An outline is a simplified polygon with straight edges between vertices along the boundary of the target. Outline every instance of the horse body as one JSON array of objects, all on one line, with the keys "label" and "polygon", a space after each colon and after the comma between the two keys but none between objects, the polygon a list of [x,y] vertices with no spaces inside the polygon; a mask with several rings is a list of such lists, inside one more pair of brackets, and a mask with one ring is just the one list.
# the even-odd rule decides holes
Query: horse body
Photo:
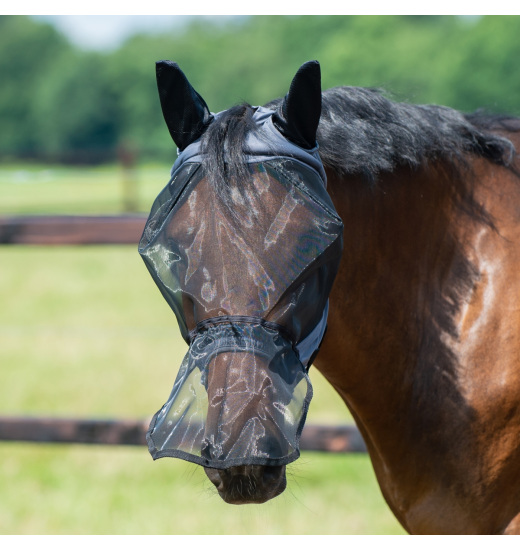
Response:
[{"label": "horse body", "polygon": [[[279,370],[279,357],[290,357],[310,334],[308,318],[319,328],[319,319],[332,282],[326,269],[314,280],[329,249],[324,245],[281,294],[269,278],[272,257],[279,277],[294,266],[282,262],[298,262],[280,252],[261,256],[274,241],[266,235],[289,235],[285,250],[292,250],[292,237],[314,225],[325,233],[325,228],[339,227],[332,212],[334,206],[343,222],[343,254],[329,299],[328,332],[314,363],[348,405],[367,445],[383,495],[399,521],[410,533],[520,534],[520,166],[515,151],[520,148],[520,121],[503,118],[464,115],[441,106],[413,106],[389,101],[371,89],[336,88],[321,94],[319,66],[315,63],[302,65],[285,100],[276,100],[266,106],[272,112],[244,105],[214,117],[175,63],[159,62],[158,81],[163,111],[171,135],[186,157],[190,147],[204,177],[188,191],[198,175],[166,188],[142,240],[152,250],[148,267],[163,278],[163,293],[175,311],[191,346],[183,401],[201,394],[210,404],[203,429],[187,422],[188,412],[165,417],[166,404],[158,417],[162,441],[170,440],[170,425],[178,423],[182,441],[176,450],[158,450],[151,436],[153,456],[178,456],[205,466],[209,478],[227,503],[261,503],[280,494],[285,488],[285,468],[298,450],[279,458],[277,448],[299,437],[295,430],[285,442],[286,406],[298,384],[270,407],[268,394],[278,382],[270,375],[259,378],[263,385],[251,384],[259,372],[281,372],[286,380],[293,379],[296,371]],[[300,157],[315,168],[297,174],[277,203],[274,196],[254,189],[272,189],[282,180],[267,180],[261,169],[251,176],[243,167],[259,159],[247,151],[259,123],[272,116],[271,135],[281,150],[262,151],[263,159],[282,158],[280,170],[291,178],[296,165],[286,157]],[[330,199],[314,186],[315,204],[331,205],[323,219],[305,222],[302,215],[291,216],[308,192],[298,198],[294,191],[313,170],[317,178],[314,143],[318,140]],[[239,233],[253,230],[247,242],[228,235],[229,251],[221,242],[227,211]],[[223,455],[242,442],[245,425],[252,435],[243,448],[251,449],[252,457],[238,455],[220,462],[215,449]],[[308,336],[295,338],[291,346],[277,322],[293,328],[306,319]],[[147,239],[162,223],[155,217],[163,212],[170,229],[161,246]],[[213,334],[214,353],[197,366],[198,345]],[[255,346],[275,348],[270,339],[277,334],[281,352],[257,357]],[[260,319],[254,297],[277,305]],[[215,246],[201,236],[216,215]],[[283,426],[274,446],[269,441],[270,425]],[[305,420],[303,397],[293,406],[298,418]],[[317,289],[313,299],[299,302],[305,288]],[[222,430],[222,414],[233,419]],[[194,391],[196,373],[203,389]],[[202,452],[192,453],[202,437]],[[210,213],[201,215],[197,203]]]},{"label": "horse body", "polygon": [[371,188],[360,178],[343,178],[328,172],[329,192],[346,226],[343,260],[331,296],[328,334],[315,363],[348,405],[365,439],[384,497],[403,526],[411,533],[499,533],[507,530],[519,532],[513,521],[520,511],[520,405],[520,280],[517,273],[520,265],[520,191],[518,177],[510,170],[477,158],[462,172],[471,185],[461,193],[458,181],[441,165],[414,170],[402,169],[383,177]]}]

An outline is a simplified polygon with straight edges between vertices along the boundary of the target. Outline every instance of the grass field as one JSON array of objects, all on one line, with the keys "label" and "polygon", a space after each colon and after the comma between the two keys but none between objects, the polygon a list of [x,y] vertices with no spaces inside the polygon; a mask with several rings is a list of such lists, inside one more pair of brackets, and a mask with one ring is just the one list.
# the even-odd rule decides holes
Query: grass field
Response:
[{"label": "grass field", "polygon": [[[85,247],[0,247],[0,414],[119,418],[150,418],[167,398],[186,347],[177,331],[175,319],[150,278],[134,247],[127,246]],[[397,534],[404,533],[382,499],[367,456],[306,453],[289,470],[289,489],[278,498],[262,506],[235,507],[224,504],[212,490],[201,469],[178,460],[162,459],[153,463],[146,449],[2,443],[0,447],[0,534]],[[0,215],[20,213],[121,213],[120,176],[116,167],[85,170],[0,167]],[[345,407],[324,379],[311,369],[315,391],[308,422],[351,422]],[[146,211],[157,193],[167,181],[168,167],[151,167],[139,173],[141,210]]]},{"label": "grass field", "polygon": [[122,213],[124,209],[125,184],[129,181],[135,182],[135,192],[138,212],[148,212],[153,200],[160,190],[167,184],[170,167],[164,166],[149,165],[135,169],[132,178],[128,178],[120,167],[114,165],[108,166],[76,168],[61,166],[0,165],[0,190],[2,199],[0,205],[0,215],[23,214],[115,214]]}]

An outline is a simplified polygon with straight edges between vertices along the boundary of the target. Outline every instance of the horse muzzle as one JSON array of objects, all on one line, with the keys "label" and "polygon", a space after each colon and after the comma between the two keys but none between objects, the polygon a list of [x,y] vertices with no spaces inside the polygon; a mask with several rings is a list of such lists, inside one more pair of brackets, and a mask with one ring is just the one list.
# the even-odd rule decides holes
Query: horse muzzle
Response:
[{"label": "horse muzzle", "polygon": [[270,466],[244,465],[242,466],[235,466],[225,469],[204,468],[206,475],[216,488],[221,498],[228,504],[260,504],[272,499],[282,493],[286,487],[286,466]]}]

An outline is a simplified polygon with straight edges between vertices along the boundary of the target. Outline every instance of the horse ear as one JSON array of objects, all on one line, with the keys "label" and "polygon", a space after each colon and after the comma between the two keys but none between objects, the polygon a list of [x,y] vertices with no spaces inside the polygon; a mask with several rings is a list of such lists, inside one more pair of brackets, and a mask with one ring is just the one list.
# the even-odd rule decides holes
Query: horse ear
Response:
[{"label": "horse ear", "polygon": [[156,62],[156,78],[163,115],[172,139],[180,150],[184,149],[190,144],[199,138],[213,118],[204,100],[193,88],[177,64],[171,61],[164,60]]},{"label": "horse ear", "polygon": [[273,123],[282,134],[292,142],[306,149],[310,149],[316,147],[316,134],[321,113],[321,76],[320,65],[318,61],[309,61],[301,66],[294,77],[289,90],[278,110],[272,115]]}]

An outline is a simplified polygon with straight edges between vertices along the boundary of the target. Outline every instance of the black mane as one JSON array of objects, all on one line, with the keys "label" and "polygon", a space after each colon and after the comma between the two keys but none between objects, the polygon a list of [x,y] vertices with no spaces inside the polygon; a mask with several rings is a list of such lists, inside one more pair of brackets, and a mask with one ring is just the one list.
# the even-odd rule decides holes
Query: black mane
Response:
[{"label": "black mane", "polygon": [[[325,166],[342,175],[361,175],[371,182],[376,181],[379,174],[392,171],[401,166],[408,166],[413,169],[432,161],[443,161],[454,167],[466,166],[468,155],[484,158],[498,165],[511,166],[516,153],[513,143],[495,132],[498,128],[520,131],[519,125],[512,126],[512,118],[487,115],[482,113],[464,114],[450,108],[436,105],[418,105],[395,102],[385,98],[379,90],[351,87],[337,87],[322,92],[322,110],[317,138],[320,148],[320,155]],[[205,170],[224,198],[228,196],[227,188],[247,176],[242,146],[245,135],[254,129],[252,118],[254,108],[246,103],[229,109],[222,117],[210,124],[203,137],[203,147],[206,153]],[[276,109],[282,100],[278,99],[268,103],[265,107]]]},{"label": "black mane", "polygon": [[[379,90],[351,87],[337,87],[322,92],[322,112],[317,137],[320,148],[320,155],[324,164],[340,174],[361,174],[373,182],[381,172],[390,172],[400,166],[416,168],[429,161],[441,160],[464,163],[464,158],[468,153],[485,158],[496,164],[508,166],[516,153],[513,144],[508,140],[491,132],[494,118],[480,114],[465,115],[451,108],[434,105],[417,105],[393,102],[382,95]],[[280,100],[269,103],[270,108],[276,107]]]},{"label": "black mane", "polygon": [[231,108],[214,120],[208,127],[202,137],[202,149],[204,153],[203,168],[211,183],[216,189],[225,204],[230,205],[231,185],[241,192],[240,182],[249,177],[245,156],[243,150],[243,143],[248,132],[255,132],[255,126],[253,119],[254,108],[247,104],[243,104]]}]

